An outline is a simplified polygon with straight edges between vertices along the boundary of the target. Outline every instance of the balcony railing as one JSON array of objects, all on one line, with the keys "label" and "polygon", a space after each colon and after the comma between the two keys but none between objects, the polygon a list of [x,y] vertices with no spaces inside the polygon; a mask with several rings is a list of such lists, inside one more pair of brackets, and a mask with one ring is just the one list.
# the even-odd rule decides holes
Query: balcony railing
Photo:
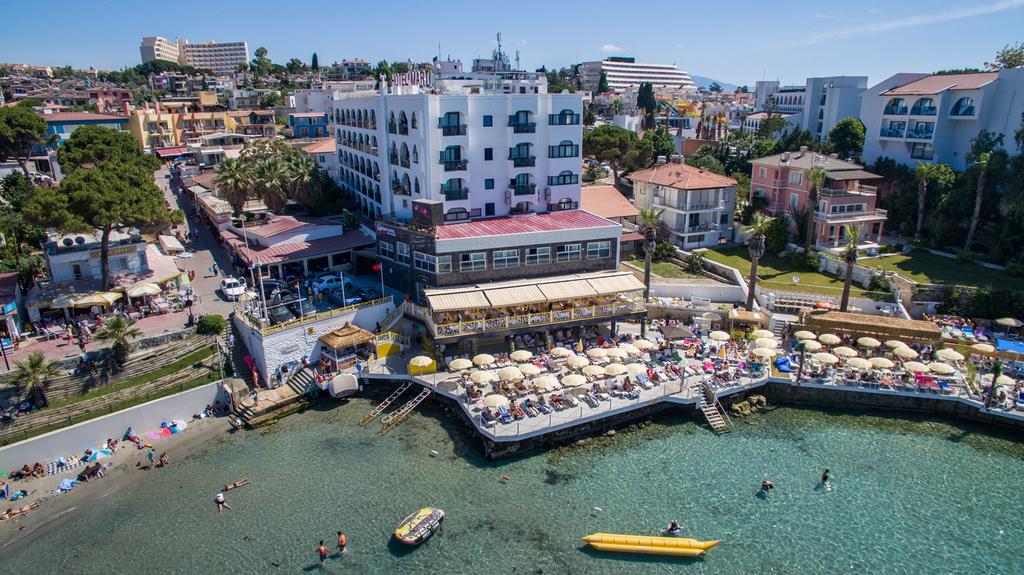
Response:
[{"label": "balcony railing", "polygon": [[579,202],[559,202],[557,203],[548,203],[547,206],[548,211],[551,212],[574,210],[579,208]]},{"label": "balcony railing", "polygon": [[536,183],[528,183],[526,184],[514,184],[510,186],[513,191],[515,195],[531,195],[536,193]]},{"label": "balcony railing", "polygon": [[534,167],[536,163],[536,156],[517,156],[519,157],[510,156],[510,160],[513,161],[513,167]]},{"label": "balcony railing", "polygon": [[524,207],[513,207],[509,209],[509,215],[523,215],[532,213],[532,209],[528,206]]},{"label": "balcony railing", "polygon": [[510,119],[509,127],[512,127],[514,133],[536,133],[536,122],[526,122],[520,123]]},{"label": "balcony railing", "polygon": [[480,217],[482,212],[480,208],[476,208],[466,211],[451,211],[444,214],[443,221],[448,222],[466,221],[472,218]]},{"label": "balcony railing", "polygon": [[706,223],[692,226],[680,226],[675,229],[676,233],[682,234],[703,233],[720,230],[720,225],[716,223]]},{"label": "balcony railing", "polygon": [[904,136],[904,129],[882,128],[880,132],[880,137],[903,138]]},{"label": "balcony railing", "polygon": [[852,221],[862,219],[876,219],[881,218],[883,219],[887,217],[887,210],[883,209],[877,209],[858,212],[832,213],[825,213],[818,211],[815,212],[815,220],[820,221],[829,222]]},{"label": "balcony railing", "polygon": [[976,110],[974,106],[970,106],[970,107],[958,109],[954,109],[950,114],[950,118],[963,118],[974,117],[976,114]]},{"label": "balcony railing", "polygon": [[906,139],[925,140],[931,140],[933,136],[933,131],[908,131],[906,135]]},{"label": "balcony railing", "polygon": [[578,114],[549,114],[549,125],[579,125],[581,116]]},{"label": "balcony railing", "polygon": [[447,201],[466,200],[468,196],[469,191],[468,187],[456,186],[448,186],[442,183],[440,190],[445,197]]},{"label": "balcony railing", "polygon": [[655,197],[653,201],[655,206],[660,207],[669,208],[682,211],[695,211],[719,209],[725,207],[725,202],[722,201],[706,203],[693,203],[688,205],[684,202],[669,203],[662,198]]},{"label": "balcony railing", "polygon": [[468,169],[468,160],[463,160],[441,160],[441,164],[443,165],[444,171],[448,172],[451,171],[464,171]]},{"label": "balcony railing", "polygon": [[435,337],[452,337],[477,334],[494,333],[524,328],[528,328],[598,318],[641,313],[646,310],[642,302],[618,302],[602,305],[579,307],[569,309],[499,318],[473,320],[437,325],[430,317],[426,318]]},{"label": "balcony railing", "polygon": [[908,111],[908,107],[904,105],[902,106],[895,106],[897,107],[889,106],[885,107],[883,111],[883,115],[906,115]]},{"label": "balcony railing", "polygon": [[819,194],[820,197],[832,197],[855,196],[875,196],[878,189],[872,186],[861,185],[859,188],[845,189],[822,188]]},{"label": "balcony railing", "polygon": [[442,131],[442,136],[465,136],[467,132],[467,128],[466,124],[455,124],[451,125],[439,124],[439,127]]},{"label": "balcony railing", "polygon": [[936,106],[916,106],[911,109],[911,115],[932,116],[936,115],[937,110]]}]

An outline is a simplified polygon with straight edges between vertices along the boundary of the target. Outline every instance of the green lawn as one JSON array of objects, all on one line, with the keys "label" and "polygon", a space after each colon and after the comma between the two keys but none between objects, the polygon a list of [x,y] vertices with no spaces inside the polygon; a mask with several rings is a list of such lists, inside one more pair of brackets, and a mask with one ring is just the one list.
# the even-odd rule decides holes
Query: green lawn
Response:
[{"label": "green lawn", "polygon": [[[652,262],[651,268],[652,274],[665,278],[689,278],[698,277],[685,271],[682,267],[670,262]],[[642,270],[644,269],[645,261],[632,258],[626,261]]]},{"label": "green lawn", "polygon": [[[766,255],[759,260],[758,271],[759,285],[767,289],[820,294],[838,297],[842,295],[844,281],[821,273],[794,270],[789,260],[772,255]],[[736,268],[745,277],[749,276],[750,264],[749,252],[746,246],[710,249],[703,252],[707,259]],[[855,284],[851,287],[851,297],[868,298],[866,291]],[[791,281],[794,275],[799,276],[799,282],[795,284]]]},{"label": "green lawn", "polygon": [[960,263],[954,259],[936,255],[926,250],[916,250],[908,254],[889,255],[884,257],[858,260],[858,263],[866,267],[886,271],[893,271],[905,278],[920,283],[977,286],[977,287],[990,286],[994,288],[1009,288],[1017,290],[1024,290],[1024,281],[995,270],[970,262]]}]

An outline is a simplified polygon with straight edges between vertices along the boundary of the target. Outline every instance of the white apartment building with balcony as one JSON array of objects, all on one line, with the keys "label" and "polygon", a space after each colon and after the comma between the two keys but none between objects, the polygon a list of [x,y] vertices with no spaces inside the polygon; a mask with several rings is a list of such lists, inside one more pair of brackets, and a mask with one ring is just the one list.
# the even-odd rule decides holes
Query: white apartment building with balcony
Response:
[{"label": "white apartment building with balcony", "polygon": [[526,75],[519,79],[499,78],[433,80],[433,85],[398,85],[375,91],[334,94],[331,111],[340,165],[340,184],[356,194],[364,215],[374,217],[389,216],[404,220],[411,219],[413,199],[443,201],[444,222],[454,222],[478,218],[558,211],[579,208],[582,130],[582,96],[578,94],[547,94],[544,79]]},{"label": "white apartment building with balcony", "polygon": [[860,116],[865,125],[864,161],[869,164],[881,157],[889,157],[900,163],[911,166],[919,162],[943,162],[960,171],[967,167],[966,155],[974,138],[983,130],[1005,135],[1004,148],[1011,153],[1019,153],[1013,143],[1013,133],[1019,128],[1024,117],[1024,68],[992,72],[934,75],[922,74],[897,74],[868,89],[862,97]]},{"label": "white apartment building with balcony", "polygon": [[219,75],[231,74],[235,72],[240,64],[249,61],[248,47],[246,41],[226,42],[217,42],[209,41],[192,45],[186,40],[178,40],[178,46],[182,60],[182,64],[202,69],[208,69]]},{"label": "white apartment building with balcony", "polygon": [[180,53],[177,44],[159,36],[143,37],[140,47],[140,52],[142,63],[144,63],[155,60],[160,60],[178,63],[180,59]]},{"label": "white apartment building with balcony", "polygon": [[672,243],[685,249],[716,246],[720,241],[731,241],[733,237],[732,217],[736,206],[736,180],[683,163],[681,156],[674,155],[667,160],[661,156],[653,167],[632,173],[628,177],[634,184],[634,204],[639,208],[664,210],[660,219],[666,223],[673,236]]},{"label": "white apartment building with balcony", "polygon": [[755,104],[758,111],[768,110],[770,100],[775,112],[792,115],[790,123],[808,132],[819,140],[827,140],[828,134],[837,122],[848,117],[859,117],[861,98],[867,87],[868,78],[864,76],[808,77],[804,85],[788,86],[780,86],[778,81],[758,81],[755,85]]},{"label": "white apartment building with balcony", "polygon": [[651,82],[655,88],[662,87],[678,88],[685,91],[696,92],[696,87],[687,71],[679,70],[675,64],[655,64],[637,63],[634,58],[620,57],[610,57],[601,61],[585,62],[580,64],[579,71],[583,88],[588,91],[595,92],[599,85],[601,73],[605,74],[610,90],[620,92],[630,87],[636,87],[645,82]]}]

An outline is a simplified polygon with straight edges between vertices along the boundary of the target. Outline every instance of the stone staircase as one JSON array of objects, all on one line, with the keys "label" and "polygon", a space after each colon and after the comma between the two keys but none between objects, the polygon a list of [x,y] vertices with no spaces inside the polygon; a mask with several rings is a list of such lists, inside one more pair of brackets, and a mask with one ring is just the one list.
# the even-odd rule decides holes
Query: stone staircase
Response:
[{"label": "stone staircase", "polygon": [[296,372],[287,380],[286,384],[294,390],[297,394],[301,396],[306,394],[311,386],[315,381],[315,369],[311,366],[306,366]]}]

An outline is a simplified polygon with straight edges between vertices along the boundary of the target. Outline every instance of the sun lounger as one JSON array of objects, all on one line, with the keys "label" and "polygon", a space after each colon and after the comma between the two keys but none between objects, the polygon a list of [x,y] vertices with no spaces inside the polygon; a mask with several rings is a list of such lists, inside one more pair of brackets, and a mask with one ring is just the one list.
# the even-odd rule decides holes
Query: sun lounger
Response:
[{"label": "sun lounger", "polygon": [[635,379],[638,384],[645,389],[652,389],[654,386],[648,378],[643,374],[638,374]]},{"label": "sun lounger", "polygon": [[550,414],[554,411],[552,407],[544,403],[537,403],[536,408],[543,414]]},{"label": "sun lounger", "polygon": [[496,425],[496,420],[491,415],[489,411],[485,409],[485,410],[481,412],[480,416],[482,424],[487,427],[492,427]]},{"label": "sun lounger", "polygon": [[498,413],[502,423],[508,424],[513,422],[513,419],[507,408],[503,406],[498,407]]},{"label": "sun lounger", "polygon": [[573,393],[569,392],[570,393],[566,393],[562,396],[564,402],[570,407],[575,407],[578,405],[578,401]]}]

